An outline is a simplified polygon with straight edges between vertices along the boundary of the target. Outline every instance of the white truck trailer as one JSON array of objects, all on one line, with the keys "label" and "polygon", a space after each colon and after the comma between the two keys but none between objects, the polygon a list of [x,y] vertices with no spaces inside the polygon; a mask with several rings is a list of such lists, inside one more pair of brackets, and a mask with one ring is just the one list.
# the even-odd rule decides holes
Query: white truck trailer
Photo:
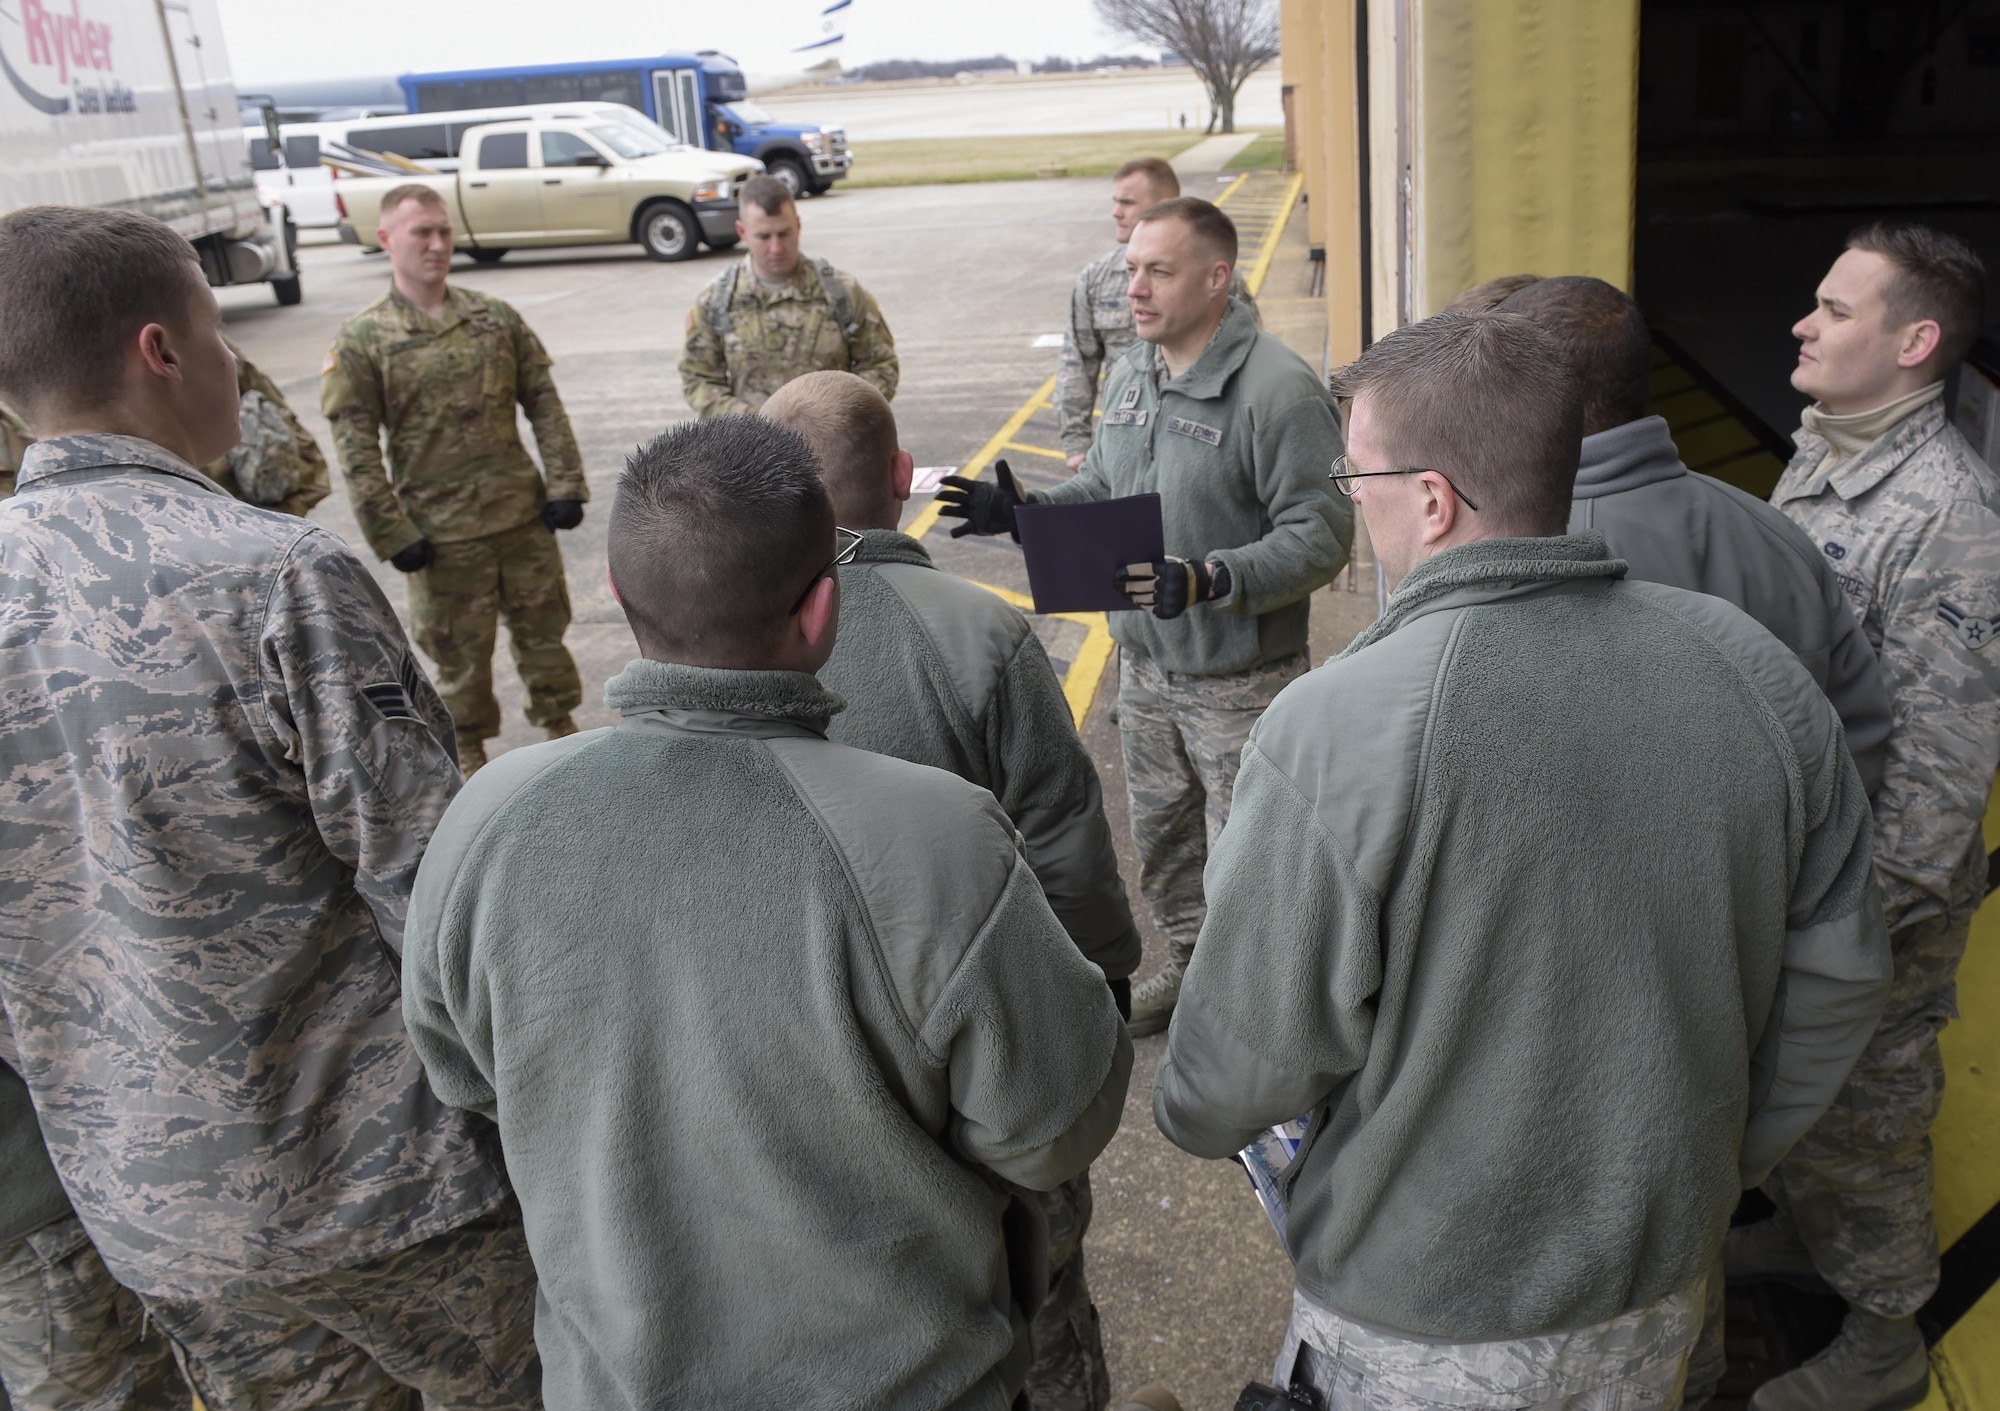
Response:
[{"label": "white truck trailer", "polygon": [[282,204],[261,199],[254,182],[215,0],[7,0],[0,4],[0,213],[35,204],[114,206],[154,215],[191,241],[211,285],[270,283],[280,304],[298,304],[302,293]]}]

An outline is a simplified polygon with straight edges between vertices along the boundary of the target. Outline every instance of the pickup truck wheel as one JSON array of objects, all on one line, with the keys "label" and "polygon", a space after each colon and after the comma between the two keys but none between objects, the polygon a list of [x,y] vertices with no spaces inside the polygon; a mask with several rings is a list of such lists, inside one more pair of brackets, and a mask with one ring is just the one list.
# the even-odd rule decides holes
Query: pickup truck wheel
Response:
[{"label": "pickup truck wheel", "polygon": [[507,250],[503,249],[481,248],[473,248],[465,251],[476,263],[485,264],[492,264],[497,263],[505,257]]},{"label": "pickup truck wheel", "polygon": [[701,238],[698,225],[691,211],[678,201],[662,200],[643,207],[635,222],[638,241],[650,257],[662,261],[680,261],[693,257]]},{"label": "pickup truck wheel", "polygon": [[794,200],[802,198],[810,189],[810,178],[804,166],[796,158],[780,155],[769,159],[766,164],[766,173],[784,185]]},{"label": "pickup truck wheel", "polygon": [[279,306],[296,306],[302,302],[302,285],[298,275],[274,278],[271,283]]}]

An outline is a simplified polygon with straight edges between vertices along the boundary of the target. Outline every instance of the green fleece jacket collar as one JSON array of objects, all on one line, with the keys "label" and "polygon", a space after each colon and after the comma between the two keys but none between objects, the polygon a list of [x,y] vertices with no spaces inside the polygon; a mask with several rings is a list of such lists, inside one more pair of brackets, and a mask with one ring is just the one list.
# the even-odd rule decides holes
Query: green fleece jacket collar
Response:
[{"label": "green fleece jacket collar", "polygon": [[928,568],[936,568],[934,562],[919,541],[897,530],[870,529],[862,531],[862,541],[855,555],[854,562],[879,564],[886,563],[902,563]]},{"label": "green fleece jacket collar", "polygon": [[815,677],[800,672],[728,670],[636,659],[605,685],[605,703],[635,724],[635,717],[662,715],[681,728],[728,733],[808,733],[824,737],[829,720],[847,707],[843,698],[821,686]]},{"label": "green fleece jacket collar", "polygon": [[1603,534],[1589,531],[1574,535],[1486,540],[1452,547],[1415,566],[1391,596],[1381,617],[1353,641],[1340,656],[1351,656],[1416,618],[1439,608],[1512,595],[1520,590],[1544,587],[1553,582],[1624,578],[1628,565],[1610,556]]},{"label": "green fleece jacket collar", "polygon": [[[1260,331],[1254,316],[1246,306],[1232,299],[1221,323],[1196,363],[1184,373],[1163,383],[1160,390],[1174,392],[1191,399],[1210,400],[1223,396],[1231,380],[1248,359]],[[1157,368],[1164,370],[1155,344],[1141,340],[1127,355],[1134,366],[1150,374]]]}]

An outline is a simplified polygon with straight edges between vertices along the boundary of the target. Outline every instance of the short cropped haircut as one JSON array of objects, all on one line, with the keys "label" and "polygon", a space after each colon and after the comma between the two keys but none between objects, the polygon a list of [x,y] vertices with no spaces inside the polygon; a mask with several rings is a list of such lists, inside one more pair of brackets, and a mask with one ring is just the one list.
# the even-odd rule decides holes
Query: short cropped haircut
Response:
[{"label": "short cropped haircut", "polygon": [[767,174],[760,174],[745,182],[738,192],[739,206],[743,208],[754,207],[771,216],[780,215],[787,207],[795,204],[791,191],[778,179]]},{"label": "short cropped haircut", "polygon": [[1120,166],[1114,174],[1114,182],[1136,174],[1145,175],[1156,200],[1165,200],[1177,197],[1182,193],[1177,174],[1166,160],[1156,157],[1141,157],[1129,160]]},{"label": "short cropped haircut", "polygon": [[1501,312],[1531,317],[1557,345],[1578,383],[1583,402],[1585,436],[1641,419],[1649,410],[1652,355],[1651,333],[1639,306],[1624,292],[1602,280],[1583,276],[1565,276],[1536,281],[1509,297],[1499,307]]},{"label": "short cropped haircut", "polygon": [[899,449],[898,429],[890,404],[875,387],[850,371],[826,370],[805,374],[785,384],[762,405],[761,414],[797,432],[807,441],[820,465],[837,514],[857,518],[857,510],[872,513],[893,502],[889,481],[890,463]]},{"label": "short cropped haircut", "polygon": [[1177,220],[1187,225],[1196,243],[1213,258],[1235,267],[1238,255],[1238,235],[1233,221],[1214,204],[1194,197],[1175,197],[1149,206],[1139,217],[1139,221]]},{"label": "short cropped haircut", "polygon": [[1477,513],[1505,533],[1524,536],[1558,535],[1566,529],[1580,455],[1583,398],[1557,344],[1532,320],[1510,312],[1441,314],[1391,333],[1334,376],[1335,395],[1350,398],[1365,393],[1391,463],[1368,470],[1431,469],[1444,473],[1479,505]]},{"label": "short cropped haircut", "polygon": [[182,237],[153,217],[114,209],[42,205],[22,208],[0,219],[0,393],[32,422],[47,408],[95,409],[115,398],[121,382],[125,344],[149,323],[182,328],[191,315],[194,286],[203,280],[195,249]]},{"label": "short cropped haircut", "polygon": [[793,605],[832,557],[834,514],[810,445],[795,432],[757,415],[735,415],[677,425],[633,452],[618,482],[609,521],[607,557],[611,578],[642,650],[667,660],[714,666],[752,657],[778,643]]},{"label": "short cropped haircut", "polygon": [[1878,254],[1890,263],[1895,272],[1884,293],[1890,327],[1904,327],[1928,318],[1936,321],[1941,329],[1935,367],[1942,372],[1957,364],[1967,353],[1984,323],[1987,273],[1981,257],[1965,242],[1950,234],[1913,222],[1885,218],[1857,228],[1848,236],[1846,248]]},{"label": "short cropped haircut", "polygon": [[1464,290],[1439,311],[1444,313],[1465,314],[1489,311],[1520,290],[1539,281],[1541,276],[1523,273],[1500,276],[1474,285]]},{"label": "short cropped haircut", "polygon": [[449,205],[435,188],[418,183],[405,183],[392,188],[383,195],[378,212],[378,221],[387,219],[391,212],[401,205],[411,202],[431,207],[449,217]]}]

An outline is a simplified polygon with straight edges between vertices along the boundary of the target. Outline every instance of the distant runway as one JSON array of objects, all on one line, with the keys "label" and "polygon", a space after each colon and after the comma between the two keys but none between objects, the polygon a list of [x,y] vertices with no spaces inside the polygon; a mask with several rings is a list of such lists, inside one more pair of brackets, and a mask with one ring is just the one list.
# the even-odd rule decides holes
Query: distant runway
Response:
[{"label": "distant runway", "polygon": [[[844,124],[851,142],[915,138],[1153,130],[1179,127],[1183,114],[1189,127],[1199,131],[1209,120],[1206,91],[1188,69],[1098,75],[989,78],[962,84],[951,83],[816,89],[756,96],[754,100],[783,120]],[[1236,114],[1238,128],[1282,127],[1280,74],[1275,62],[1251,77],[1239,95]]]}]

